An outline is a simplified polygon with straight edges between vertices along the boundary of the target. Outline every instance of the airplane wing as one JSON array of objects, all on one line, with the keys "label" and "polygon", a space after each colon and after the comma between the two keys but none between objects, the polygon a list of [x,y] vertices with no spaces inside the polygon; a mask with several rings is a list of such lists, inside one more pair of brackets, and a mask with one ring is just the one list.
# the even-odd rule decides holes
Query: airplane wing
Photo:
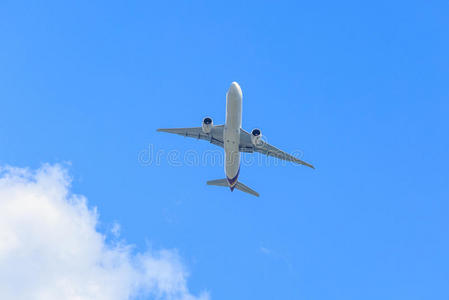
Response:
[{"label": "airplane wing", "polygon": [[240,141],[240,152],[258,152],[270,156],[280,159],[304,165],[309,167],[315,169],[314,166],[295,157],[261,140],[258,145],[254,145],[251,141],[251,134],[241,128]]},{"label": "airplane wing", "polygon": [[187,137],[190,137],[199,139],[206,140],[213,144],[223,147],[223,131],[224,125],[218,125],[212,127],[210,133],[204,133],[201,127],[179,128],[167,128],[157,129],[158,132],[164,132],[176,134]]}]

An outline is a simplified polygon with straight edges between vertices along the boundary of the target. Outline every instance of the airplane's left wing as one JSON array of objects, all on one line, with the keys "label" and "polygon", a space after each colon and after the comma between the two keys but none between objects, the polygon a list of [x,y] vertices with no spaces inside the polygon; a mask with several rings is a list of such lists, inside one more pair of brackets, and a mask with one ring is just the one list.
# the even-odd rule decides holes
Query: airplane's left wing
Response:
[{"label": "airplane's left wing", "polygon": [[313,169],[315,169],[316,168],[312,165],[293,156],[269,144],[263,141],[261,141],[260,145],[255,146],[255,151],[270,156],[275,157],[279,159],[288,161],[307,166]]},{"label": "airplane's left wing", "polygon": [[157,129],[158,132],[164,132],[176,134],[187,137],[190,137],[199,139],[206,140],[213,144],[223,147],[223,129],[224,125],[220,125],[212,127],[209,133],[205,133],[201,127],[179,128],[167,128]]},{"label": "airplane's left wing", "polygon": [[311,168],[315,169],[314,166],[291,155],[273,146],[262,140],[256,145],[253,145],[251,141],[251,134],[241,128],[240,141],[240,152],[258,152],[270,156],[274,157],[279,159],[288,161],[307,166]]}]

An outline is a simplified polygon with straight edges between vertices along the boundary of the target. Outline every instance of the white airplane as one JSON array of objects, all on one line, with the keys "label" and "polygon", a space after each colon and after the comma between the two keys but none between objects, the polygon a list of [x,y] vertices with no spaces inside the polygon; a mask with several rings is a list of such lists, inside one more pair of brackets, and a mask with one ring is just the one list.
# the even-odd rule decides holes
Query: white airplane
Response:
[{"label": "white airplane", "polygon": [[242,114],[242,90],[237,82],[232,82],[226,96],[226,120],[224,125],[213,125],[213,120],[209,117],[205,117],[201,127],[179,128],[156,129],[160,132],[166,132],[209,141],[211,143],[224,148],[225,158],[225,169],[226,179],[221,179],[208,181],[207,184],[211,185],[229,187],[232,192],[235,188],[258,197],[258,193],[237,180],[240,170],[240,152],[246,152],[250,153],[257,152],[288,161],[304,165],[314,169],[312,165],[301,160],[272,146],[261,139],[262,135],[260,129],[254,129],[249,133],[241,128]]}]

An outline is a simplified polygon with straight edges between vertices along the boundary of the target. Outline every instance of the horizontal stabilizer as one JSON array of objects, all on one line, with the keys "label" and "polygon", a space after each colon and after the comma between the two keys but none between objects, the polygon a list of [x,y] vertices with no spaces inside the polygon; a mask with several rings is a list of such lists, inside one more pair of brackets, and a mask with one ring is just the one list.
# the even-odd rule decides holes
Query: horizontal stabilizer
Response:
[{"label": "horizontal stabilizer", "polygon": [[229,185],[227,179],[219,179],[215,180],[207,181],[207,185],[221,186],[228,187]]},{"label": "horizontal stabilizer", "polygon": [[[248,187],[242,183],[238,181],[234,187],[235,188],[246,193],[259,197],[259,194],[255,191]],[[229,184],[227,179],[219,179],[215,180],[207,181],[207,185],[229,187]],[[230,189],[233,190],[233,188]]]},{"label": "horizontal stabilizer", "polygon": [[257,197],[261,196],[258,193],[245,185],[243,183],[239,182],[236,183],[235,188],[241,191],[248,193]]}]

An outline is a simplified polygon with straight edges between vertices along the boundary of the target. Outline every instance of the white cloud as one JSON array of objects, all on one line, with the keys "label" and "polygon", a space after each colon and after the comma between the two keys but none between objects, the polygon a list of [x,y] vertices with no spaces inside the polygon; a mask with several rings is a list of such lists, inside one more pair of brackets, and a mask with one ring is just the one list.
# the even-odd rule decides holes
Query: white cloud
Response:
[{"label": "white cloud", "polygon": [[269,249],[265,247],[261,246],[260,249],[261,252],[268,255],[272,253],[273,252]]},{"label": "white cloud", "polygon": [[121,228],[120,224],[115,222],[112,227],[110,231],[111,231],[112,235],[116,238],[118,238],[120,235]]},{"label": "white cloud", "polygon": [[[171,300],[178,299],[189,300],[210,298],[206,292],[195,298],[189,291],[186,284],[187,274],[175,251],[166,250],[134,254],[131,246],[124,243],[108,244],[104,236],[96,230],[98,216],[96,210],[87,208],[85,197],[70,194],[70,180],[63,167],[46,165],[35,171],[9,167],[0,169],[0,299],[75,300],[93,299],[98,300],[119,300],[146,297]],[[120,230],[118,223],[112,230],[114,234],[118,234]]]}]

